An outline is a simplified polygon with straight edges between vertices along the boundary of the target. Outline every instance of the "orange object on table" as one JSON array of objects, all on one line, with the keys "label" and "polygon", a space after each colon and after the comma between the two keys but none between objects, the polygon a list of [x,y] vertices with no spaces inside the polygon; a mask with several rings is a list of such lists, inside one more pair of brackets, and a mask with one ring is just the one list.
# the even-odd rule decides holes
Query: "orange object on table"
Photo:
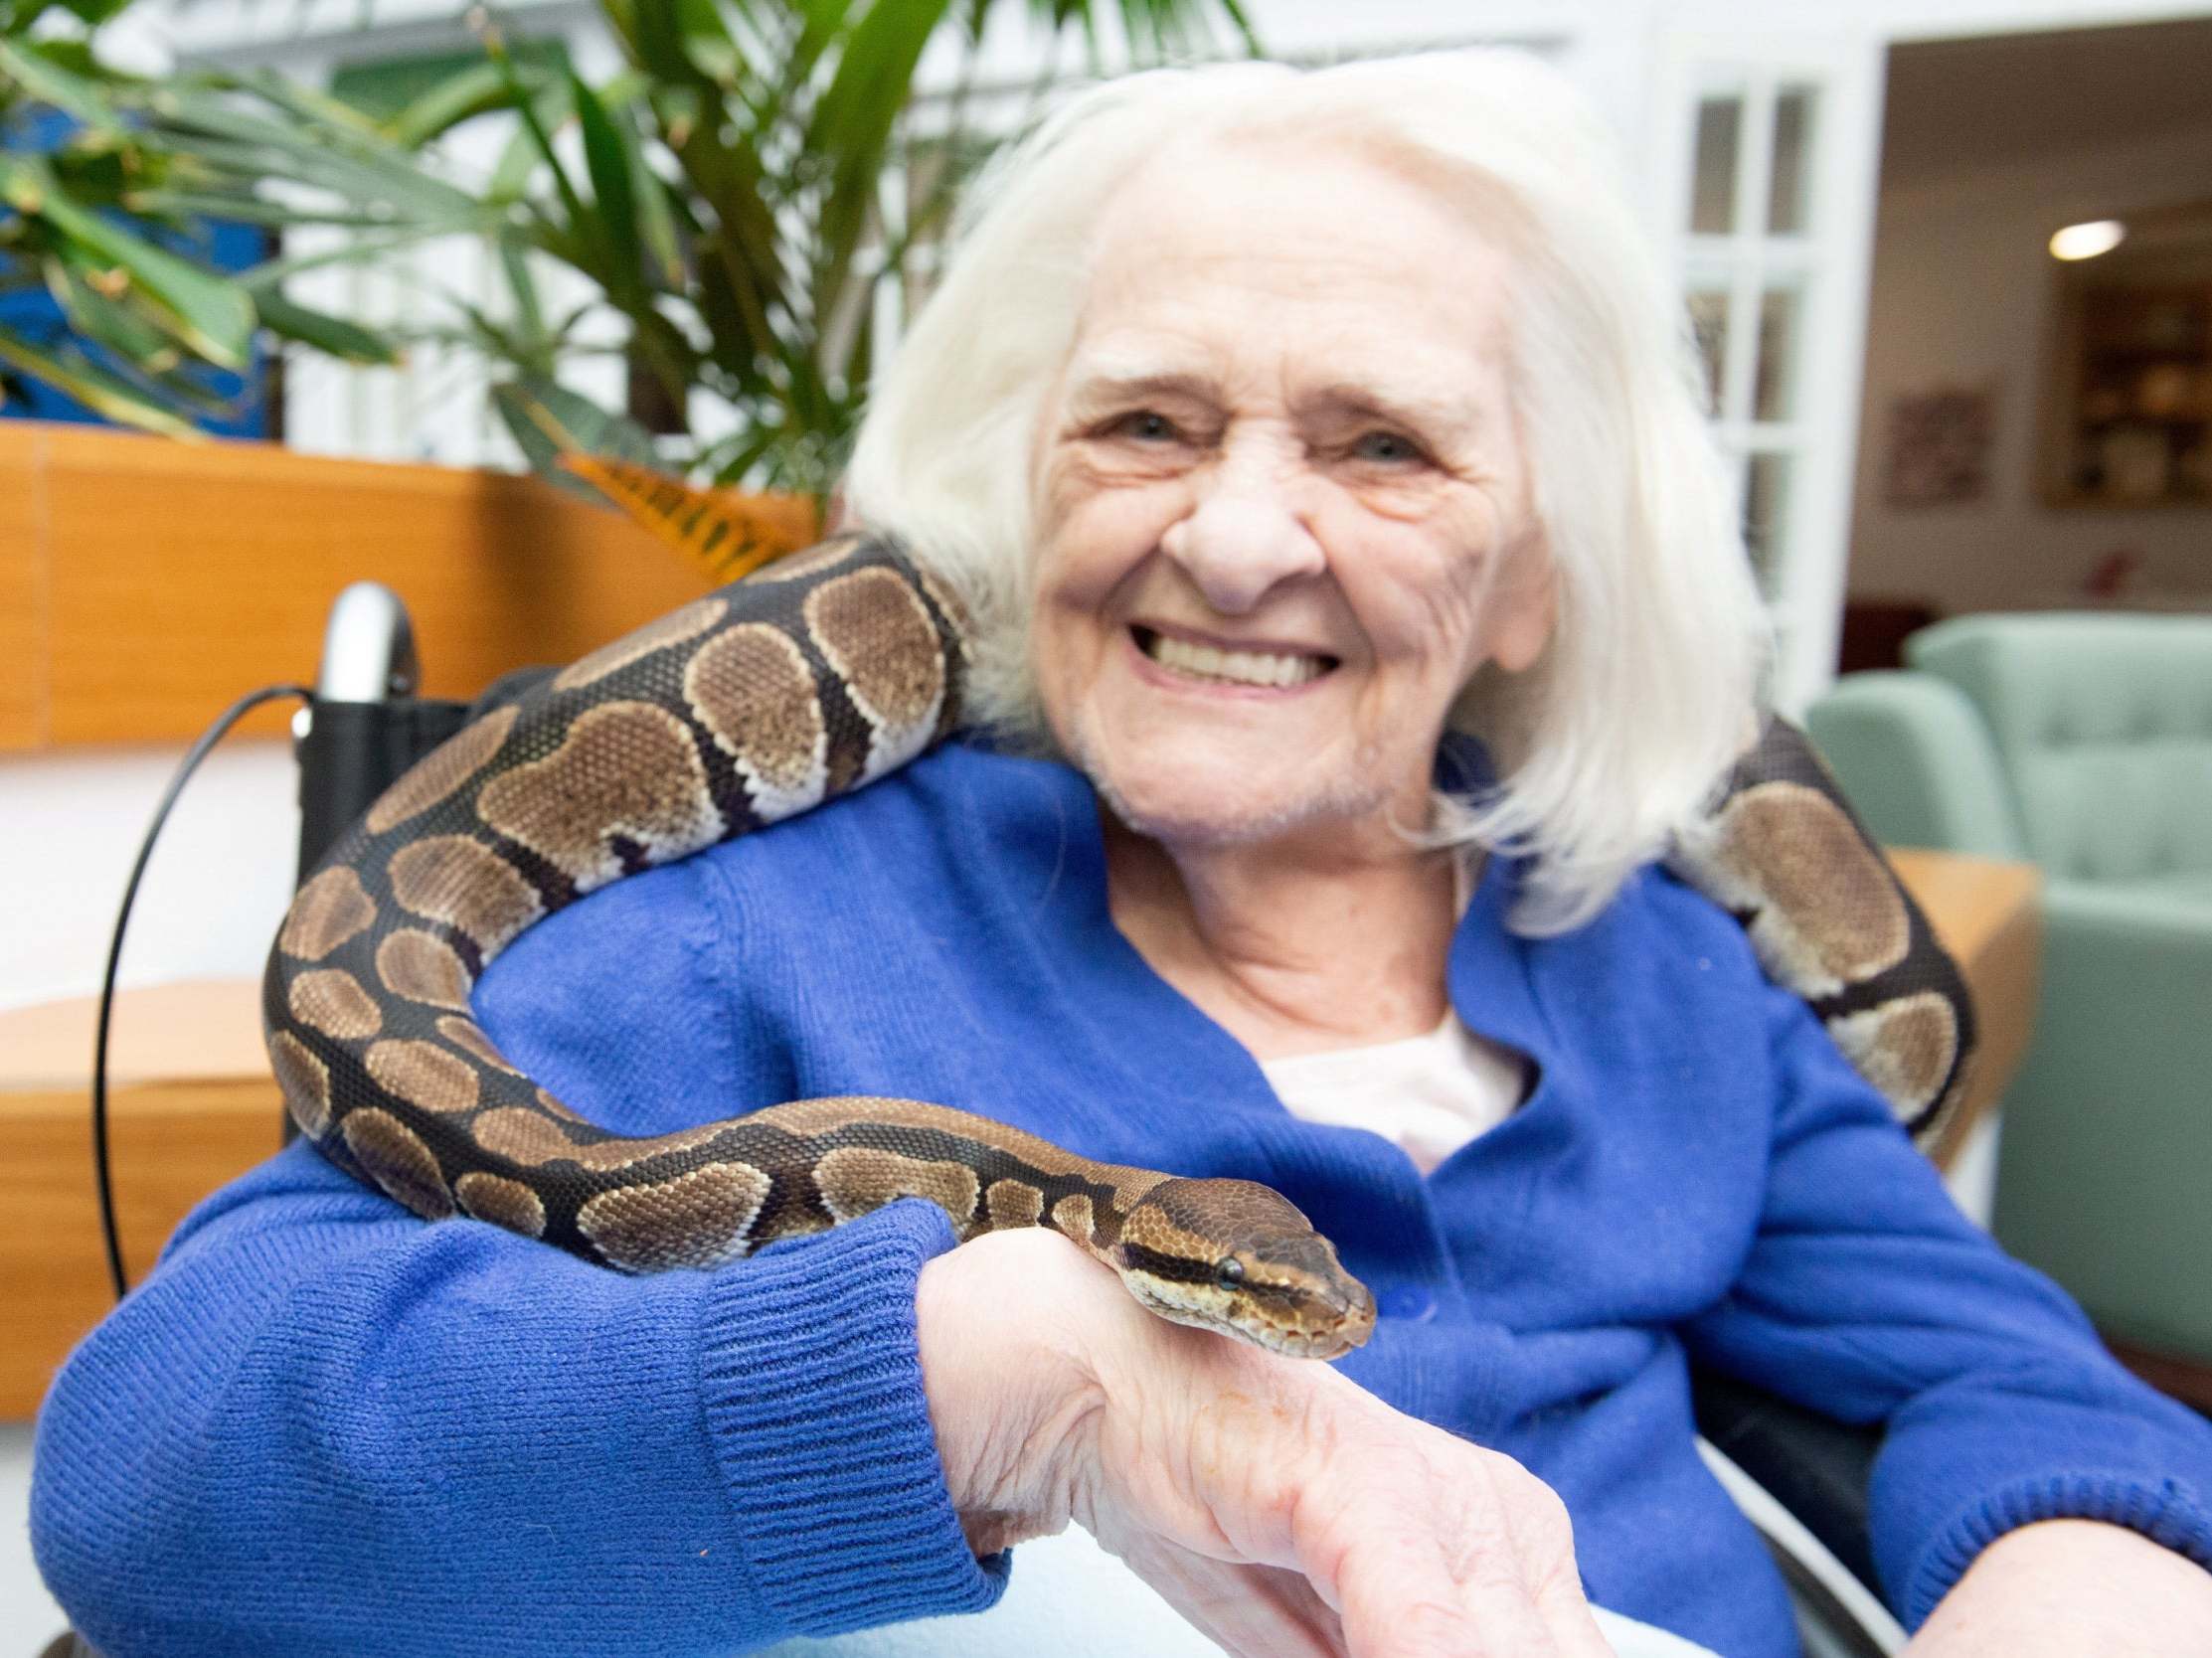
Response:
[{"label": "orange object on table", "polygon": [[1920,905],[1936,934],[1960,967],[1973,998],[1979,1040],[1965,1097],[1929,1152],[1938,1166],[1947,1169],[1975,1125],[2000,1098],[2026,1052],[2037,1007],[2042,941],[2040,871],[2033,864],[1985,859],[1943,851],[1891,848],[1885,853],[1905,886]]}]

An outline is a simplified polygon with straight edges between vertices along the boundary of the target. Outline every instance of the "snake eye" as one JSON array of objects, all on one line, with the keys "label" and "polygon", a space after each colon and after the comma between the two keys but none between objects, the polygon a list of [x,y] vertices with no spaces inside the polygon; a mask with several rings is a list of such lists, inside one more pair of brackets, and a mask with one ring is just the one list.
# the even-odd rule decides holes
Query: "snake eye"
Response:
[{"label": "snake eye", "polygon": [[1246,1274],[1244,1264],[1236,1256],[1225,1256],[1215,1265],[1215,1282],[1222,1287],[1235,1288],[1243,1284]]}]

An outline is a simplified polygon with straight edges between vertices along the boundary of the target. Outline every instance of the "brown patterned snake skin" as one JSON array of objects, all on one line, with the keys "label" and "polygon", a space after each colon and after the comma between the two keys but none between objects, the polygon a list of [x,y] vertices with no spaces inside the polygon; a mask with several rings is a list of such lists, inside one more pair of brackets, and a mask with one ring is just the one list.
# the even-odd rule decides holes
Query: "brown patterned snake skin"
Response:
[{"label": "brown patterned snake skin", "polygon": [[[299,890],[270,953],[262,997],[271,1064],[296,1124],[334,1162],[427,1220],[467,1214],[628,1272],[712,1266],[863,1215],[903,1195],[938,1203],[962,1240],[997,1228],[1046,1225],[1107,1264],[1153,1312],[1300,1357],[1332,1358],[1367,1339],[1374,1301],[1293,1206],[1264,1186],[1102,1164],[985,1118],[931,1103],[870,1097],[805,1099],[656,1137],[621,1137],[588,1122],[505,1061],[470,1015],[470,990],[490,960],[532,923],[609,882],[785,818],[906,764],[957,725],[965,663],[961,615],[952,597],[891,543],[849,536],[779,561],[590,655],[458,733],[390,787]],[[1942,952],[1833,793],[1792,732],[1755,752],[1781,768],[1740,774],[1718,817],[1719,837],[1690,879],[1745,918],[1770,970],[1816,1003],[1856,1061],[1914,1117],[1932,1118],[1955,1083],[1966,1040],[1963,998],[1896,977]]]}]

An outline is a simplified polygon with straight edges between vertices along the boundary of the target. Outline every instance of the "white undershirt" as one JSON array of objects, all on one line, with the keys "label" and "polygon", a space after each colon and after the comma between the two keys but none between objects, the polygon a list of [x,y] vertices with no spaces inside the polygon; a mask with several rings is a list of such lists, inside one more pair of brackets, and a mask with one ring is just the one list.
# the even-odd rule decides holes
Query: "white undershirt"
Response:
[{"label": "white undershirt", "polygon": [[[1430,1033],[1412,1038],[1262,1062],[1261,1069],[1289,1113],[1306,1120],[1370,1129],[1401,1147],[1424,1175],[1513,1112],[1527,1091],[1527,1058],[1470,1032],[1447,1002],[1444,1020]],[[1453,860],[1454,914],[1463,920],[1479,874],[1480,855]]]},{"label": "white undershirt", "polygon": [[1307,1120],[1370,1129],[1400,1146],[1425,1176],[1449,1155],[1509,1115],[1521,1101],[1526,1085],[1527,1059],[1471,1032],[1448,1008],[1443,1023],[1426,1035],[1354,1048],[1295,1056],[1262,1063],[1263,1072],[1289,1113]]}]

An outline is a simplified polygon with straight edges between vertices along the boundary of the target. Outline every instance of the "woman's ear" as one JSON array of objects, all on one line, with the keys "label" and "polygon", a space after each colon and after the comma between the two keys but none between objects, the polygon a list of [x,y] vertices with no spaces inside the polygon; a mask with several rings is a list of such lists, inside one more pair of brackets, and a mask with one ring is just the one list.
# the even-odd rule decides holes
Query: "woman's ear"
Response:
[{"label": "woman's ear", "polygon": [[1534,664],[1542,654],[1558,621],[1558,575],[1542,534],[1532,534],[1511,556],[1488,596],[1488,657],[1501,672],[1520,673]]}]

